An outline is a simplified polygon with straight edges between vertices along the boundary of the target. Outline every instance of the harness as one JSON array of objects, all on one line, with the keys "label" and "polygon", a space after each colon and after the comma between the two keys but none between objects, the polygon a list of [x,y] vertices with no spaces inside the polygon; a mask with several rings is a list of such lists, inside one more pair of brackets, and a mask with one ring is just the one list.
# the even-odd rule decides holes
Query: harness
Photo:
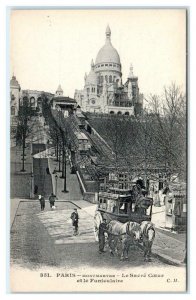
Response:
[{"label": "harness", "polygon": [[126,232],[125,233],[117,234],[111,233],[108,229],[104,229],[105,232],[110,234],[111,235],[116,236],[114,237],[119,237],[125,235],[127,235],[131,237],[133,236],[129,233],[130,222],[127,222],[126,228]]},{"label": "harness", "polygon": [[147,223],[144,228],[143,232],[144,236],[148,237],[148,232],[150,229],[154,231],[155,234],[155,229],[153,224],[150,224],[150,227],[149,224],[150,223]]},{"label": "harness", "polygon": [[128,222],[126,226],[126,234],[131,237],[133,236],[129,233],[130,226],[130,222]]}]

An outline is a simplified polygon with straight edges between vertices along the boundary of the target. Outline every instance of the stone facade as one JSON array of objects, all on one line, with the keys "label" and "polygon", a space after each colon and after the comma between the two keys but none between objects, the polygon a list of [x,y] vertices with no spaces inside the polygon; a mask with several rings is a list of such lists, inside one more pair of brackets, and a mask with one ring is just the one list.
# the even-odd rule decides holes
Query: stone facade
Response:
[{"label": "stone facade", "polygon": [[18,114],[19,107],[20,103],[21,95],[22,94],[20,85],[16,79],[16,76],[13,75],[10,81],[10,102],[11,116],[17,116]]},{"label": "stone facade", "polygon": [[57,89],[53,98],[52,99],[52,108],[63,112],[64,116],[66,117],[71,113],[76,110],[77,104],[76,105],[76,100],[69,97],[67,97],[63,95],[63,91],[61,87],[61,85],[59,85]]},{"label": "stone facade", "polygon": [[120,57],[117,51],[113,46],[111,42],[111,31],[108,25],[106,31],[106,39],[105,44],[98,52],[95,62],[91,60],[91,69],[88,75],[85,73],[84,82],[84,90],[75,90],[74,98],[83,111],[88,112],[112,114],[118,114],[133,115],[141,113],[143,104],[143,95],[139,93],[138,81],[138,77],[133,75],[133,68],[131,64],[129,75],[126,82],[122,85],[122,77]]},{"label": "stone facade", "polygon": [[27,89],[29,90],[22,90],[21,101],[21,106],[26,100],[29,103],[33,110],[37,110],[41,111],[42,103],[43,99],[42,95],[43,93],[47,96],[49,100],[51,100],[53,96],[53,94],[44,92],[44,91],[31,90]]}]

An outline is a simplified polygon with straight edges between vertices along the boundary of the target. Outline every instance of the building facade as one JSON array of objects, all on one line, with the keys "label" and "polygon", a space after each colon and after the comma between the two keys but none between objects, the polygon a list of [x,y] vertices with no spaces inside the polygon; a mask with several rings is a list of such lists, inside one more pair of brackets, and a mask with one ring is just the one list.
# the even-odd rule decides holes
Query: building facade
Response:
[{"label": "building facade", "polygon": [[11,116],[17,116],[18,114],[19,107],[20,103],[21,95],[22,94],[20,85],[17,80],[16,78],[17,77],[13,75],[10,81],[10,102]]},{"label": "building facade", "polygon": [[53,98],[52,99],[52,108],[55,109],[62,111],[65,117],[66,117],[71,113],[76,110],[76,100],[69,97],[67,97],[63,95],[63,91],[61,87],[61,85],[59,85],[57,89]]},{"label": "building facade", "polygon": [[22,90],[21,99],[20,104],[23,105],[23,103],[27,102],[30,107],[31,105],[32,110],[36,111],[41,112],[42,108],[43,96],[43,94],[48,97],[49,101],[53,98],[54,95],[50,93],[42,91],[33,90],[29,90],[29,89],[27,90]]},{"label": "building facade", "polygon": [[85,73],[84,82],[84,90],[75,90],[75,94],[74,97],[80,107],[86,112],[113,114],[137,115],[141,113],[143,104],[143,95],[139,93],[138,81],[138,77],[133,74],[133,68],[131,64],[129,76],[124,84],[122,82],[122,77],[120,56],[117,51],[113,46],[111,42],[111,31],[109,26],[106,27],[106,37],[105,44],[98,52],[95,62],[91,60],[91,69],[88,75]]}]

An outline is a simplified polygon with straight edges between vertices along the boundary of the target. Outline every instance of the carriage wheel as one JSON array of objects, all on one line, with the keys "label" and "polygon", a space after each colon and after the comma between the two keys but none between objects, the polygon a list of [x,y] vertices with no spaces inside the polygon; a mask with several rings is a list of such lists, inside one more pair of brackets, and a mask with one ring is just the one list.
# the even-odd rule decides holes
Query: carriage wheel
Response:
[{"label": "carriage wheel", "polygon": [[95,241],[99,242],[97,241],[99,241],[98,234],[100,224],[103,222],[103,219],[101,214],[98,210],[95,214],[94,219],[94,231]]}]

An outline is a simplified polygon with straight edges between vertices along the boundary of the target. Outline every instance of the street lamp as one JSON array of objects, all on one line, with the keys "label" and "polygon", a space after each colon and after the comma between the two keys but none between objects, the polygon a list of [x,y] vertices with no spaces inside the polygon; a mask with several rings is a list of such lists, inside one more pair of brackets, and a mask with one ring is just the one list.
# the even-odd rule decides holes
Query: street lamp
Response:
[{"label": "street lamp", "polygon": [[57,197],[57,183],[58,177],[59,176],[55,175],[55,194]]},{"label": "street lamp", "polygon": [[66,152],[64,149],[64,167],[63,165],[64,171],[64,183],[62,192],[67,193],[68,193],[66,181],[66,162],[67,164],[66,156]]},{"label": "street lamp", "polygon": [[31,185],[30,198],[33,199],[34,197],[34,175],[32,171],[31,174]]}]

